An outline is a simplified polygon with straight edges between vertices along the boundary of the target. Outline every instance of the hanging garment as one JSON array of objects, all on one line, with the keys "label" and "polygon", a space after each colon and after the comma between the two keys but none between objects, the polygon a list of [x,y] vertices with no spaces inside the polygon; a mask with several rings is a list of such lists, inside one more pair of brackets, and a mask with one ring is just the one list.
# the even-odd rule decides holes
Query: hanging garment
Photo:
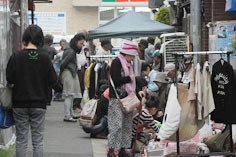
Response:
[{"label": "hanging garment", "polygon": [[171,135],[175,134],[178,129],[180,121],[180,116],[181,108],[177,98],[177,89],[175,85],[173,83],[170,88],[169,94],[167,102],[164,116],[163,121],[162,127],[160,129],[159,134],[159,138],[162,140],[168,139]]},{"label": "hanging garment", "polygon": [[84,86],[87,88],[91,87],[90,86],[90,81],[91,69],[94,63],[91,63],[89,67],[86,69],[84,79]]},{"label": "hanging garment", "polygon": [[200,69],[200,65],[198,62],[196,66],[195,81],[195,93],[197,97],[197,108],[198,116],[198,120],[202,120],[202,101],[201,86],[201,76]]},{"label": "hanging garment", "polygon": [[[191,95],[191,92],[194,93],[194,90],[188,90],[188,85],[182,84],[178,84],[178,100],[181,107],[180,121],[179,126],[179,137],[180,141],[185,141],[191,139],[196,135],[198,131],[204,124],[204,120],[199,121],[197,118],[197,111],[196,94],[195,96],[195,100],[189,100]],[[175,132],[166,140],[175,141],[176,141],[176,134]],[[191,85],[193,86],[192,89],[194,89],[194,81],[193,81],[190,86],[191,89]]]},{"label": "hanging garment", "polygon": [[209,119],[208,117],[211,112],[215,109],[215,105],[213,97],[212,89],[210,79],[210,74],[208,68],[209,70],[209,63],[207,62],[205,62],[203,67],[202,76],[201,86],[202,96],[202,102],[201,104],[203,112],[202,113],[203,118],[206,119],[205,123],[209,124]]},{"label": "hanging garment", "polygon": [[192,72],[193,68],[192,68],[188,71],[186,73],[185,71],[181,80],[184,84],[188,84],[191,80]]},{"label": "hanging garment", "polygon": [[106,62],[102,65],[101,69],[101,73],[100,78],[101,80],[104,79],[108,80],[109,76],[108,78],[109,68],[109,67],[107,63]]},{"label": "hanging garment", "polygon": [[94,69],[95,73],[95,91],[99,90],[97,89],[99,82],[98,77],[99,79],[99,73],[98,73],[101,66],[101,63],[97,63]]},{"label": "hanging garment", "polygon": [[[196,74],[196,69],[193,69],[192,73],[191,74],[191,79],[192,77],[189,90],[188,87],[188,85],[184,84],[178,84],[178,101],[181,107],[180,121],[179,124],[179,137],[180,141],[185,141],[191,139],[196,135],[199,130],[204,124],[204,120],[198,120],[197,107],[197,96],[195,93],[195,88],[196,82],[195,84]],[[166,140],[175,141],[176,141],[176,134],[175,132]],[[170,99],[172,98],[170,97],[169,97]]]},{"label": "hanging garment", "polygon": [[[236,124],[236,104],[235,106],[236,100],[235,101],[236,93],[236,88],[234,75],[232,66],[227,62],[222,59],[221,59],[213,65],[213,67],[211,79],[212,90],[214,99],[215,106],[215,110],[213,111],[211,115],[211,119],[218,123],[222,123],[229,124],[231,123]],[[223,60],[223,65],[222,63]]]},{"label": "hanging garment", "polygon": [[91,69],[90,75],[90,79],[89,94],[89,98],[92,99],[95,97],[95,73],[94,69],[96,65],[97,64],[94,64]]}]

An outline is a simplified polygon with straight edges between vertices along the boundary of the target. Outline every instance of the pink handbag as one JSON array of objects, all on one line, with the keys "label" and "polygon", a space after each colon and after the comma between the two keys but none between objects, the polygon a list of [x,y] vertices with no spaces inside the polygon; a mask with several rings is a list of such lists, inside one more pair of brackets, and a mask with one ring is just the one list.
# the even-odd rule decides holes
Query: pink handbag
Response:
[{"label": "pink handbag", "polygon": [[120,99],[118,94],[115,88],[113,80],[112,80],[110,76],[110,81],[113,88],[115,92],[117,98],[119,102],[119,106],[122,110],[124,113],[128,113],[134,110],[140,105],[140,101],[137,97],[135,93],[136,92],[133,92],[129,95],[126,97],[122,99]]}]

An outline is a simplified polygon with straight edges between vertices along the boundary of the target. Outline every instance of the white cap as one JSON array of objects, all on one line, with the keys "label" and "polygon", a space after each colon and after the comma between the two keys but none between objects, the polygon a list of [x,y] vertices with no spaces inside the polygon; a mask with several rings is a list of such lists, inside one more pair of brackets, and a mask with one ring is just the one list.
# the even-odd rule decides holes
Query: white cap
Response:
[{"label": "white cap", "polygon": [[175,64],[171,63],[169,63],[165,65],[164,71],[168,73],[175,70]]}]

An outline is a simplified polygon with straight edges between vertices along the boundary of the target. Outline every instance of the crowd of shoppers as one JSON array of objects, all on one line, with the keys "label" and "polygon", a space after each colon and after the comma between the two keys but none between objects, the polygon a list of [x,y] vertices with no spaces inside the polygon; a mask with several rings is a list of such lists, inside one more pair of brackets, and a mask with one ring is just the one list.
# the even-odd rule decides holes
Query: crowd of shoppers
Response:
[{"label": "crowd of shoppers", "polygon": [[[60,48],[58,51],[52,47],[53,39],[52,35],[43,36],[41,28],[35,25],[31,25],[24,31],[23,40],[25,49],[13,54],[10,59],[7,66],[7,80],[9,84],[13,84],[13,111],[16,127],[16,135],[17,139],[16,148],[16,153],[17,157],[26,157],[28,138],[29,125],[32,134],[34,155],[39,157],[43,156],[43,135],[46,106],[51,103],[52,88],[54,92],[54,101],[64,101],[64,116],[63,121],[68,122],[76,122],[79,117],[74,112],[82,109],[81,104],[84,91],[84,73],[86,66],[86,56],[88,56],[88,47],[85,42],[87,41],[88,35],[87,31],[82,31],[74,36],[68,44],[63,38],[60,42]],[[125,98],[134,92],[143,104],[143,108],[140,108],[141,113],[140,126],[144,128],[138,133],[138,140],[147,142],[149,140],[147,131],[143,132],[143,129],[158,133],[158,129],[157,124],[161,123],[164,113],[171,82],[175,81],[175,66],[172,62],[163,67],[163,57],[160,51],[160,43],[154,45],[155,41],[151,36],[147,39],[141,39],[139,43],[135,44],[130,42],[125,42],[116,58],[112,62],[109,68],[110,77],[105,80],[98,80],[99,88],[96,93],[97,103],[97,107],[95,115],[93,119],[93,126],[90,128],[83,128],[85,132],[90,133],[93,138],[108,138],[108,145],[107,156],[111,157],[120,156],[124,157],[128,156],[132,156],[132,147],[136,138],[137,125],[139,112],[133,111],[126,113],[121,109],[119,99]],[[111,54],[112,47],[110,40],[105,39],[101,41],[101,46],[97,51],[97,55],[104,55]],[[192,59],[186,58],[186,71],[184,76],[186,76]],[[81,53],[85,58],[82,64],[81,57]],[[110,83],[111,79],[114,83],[114,88]],[[119,98],[115,94],[117,91]]]}]

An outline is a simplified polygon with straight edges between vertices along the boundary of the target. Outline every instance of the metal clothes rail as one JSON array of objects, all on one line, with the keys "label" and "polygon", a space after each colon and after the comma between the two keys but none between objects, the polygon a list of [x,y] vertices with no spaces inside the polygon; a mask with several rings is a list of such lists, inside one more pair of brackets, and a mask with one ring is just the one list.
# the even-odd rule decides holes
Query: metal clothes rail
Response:
[{"label": "metal clothes rail", "polygon": [[108,59],[115,58],[118,56],[116,55],[91,55],[86,57],[89,59],[89,65],[91,63],[92,59],[96,60],[97,59],[105,59],[103,58]]},{"label": "metal clothes rail", "polygon": [[88,58],[114,58],[118,56],[116,55],[92,55],[90,56],[86,57]]},{"label": "metal clothes rail", "polygon": [[[210,156],[221,155],[225,155],[235,157],[235,154],[233,152],[233,146],[232,129],[232,124],[228,124],[230,128],[230,149],[231,153],[225,152],[214,152],[206,154],[180,154],[180,147],[179,142],[180,144],[179,135],[179,131],[178,129],[176,133],[177,149],[177,157],[184,157],[191,156],[189,157],[196,156]],[[177,79],[177,68],[178,66],[177,57],[183,55],[204,55],[221,54],[219,55],[227,54],[227,60],[229,64],[230,62],[230,54],[232,54],[232,52],[224,51],[201,51],[197,52],[180,52],[172,53],[175,57],[175,79],[176,81]],[[178,95],[178,83],[175,81],[175,82],[177,89],[177,97]]]}]

